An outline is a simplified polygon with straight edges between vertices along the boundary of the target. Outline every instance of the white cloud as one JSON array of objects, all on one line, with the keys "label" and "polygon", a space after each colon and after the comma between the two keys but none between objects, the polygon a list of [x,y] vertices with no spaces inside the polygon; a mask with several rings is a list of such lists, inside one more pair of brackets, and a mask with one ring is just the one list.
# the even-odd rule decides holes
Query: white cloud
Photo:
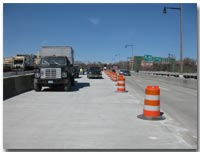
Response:
[{"label": "white cloud", "polygon": [[99,24],[100,22],[100,21],[98,18],[94,17],[90,17],[88,18],[89,22],[90,22],[95,25]]}]

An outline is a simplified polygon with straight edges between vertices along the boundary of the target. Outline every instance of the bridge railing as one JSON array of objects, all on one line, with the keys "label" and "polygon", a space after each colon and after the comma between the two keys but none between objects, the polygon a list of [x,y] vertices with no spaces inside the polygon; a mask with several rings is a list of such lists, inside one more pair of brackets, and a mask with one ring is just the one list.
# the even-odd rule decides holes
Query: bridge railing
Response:
[{"label": "bridge railing", "polygon": [[3,75],[4,78],[13,76],[20,75],[33,74],[34,72],[34,70],[29,70],[31,71],[14,71],[8,72],[4,72]]},{"label": "bridge railing", "polygon": [[33,89],[33,86],[34,74],[25,74],[27,75],[14,76],[3,78],[3,100],[7,99],[9,98],[20,94]]},{"label": "bridge railing", "polygon": [[132,76],[133,75],[137,77],[139,77],[149,80],[153,80],[162,82],[178,86],[184,87],[186,88],[197,89],[198,85],[197,87],[197,79],[192,79],[180,78],[175,75],[176,76],[171,76],[170,74],[165,72],[163,73],[152,73],[148,71],[149,72],[143,71],[144,72],[139,71],[141,72],[132,72]]},{"label": "bridge railing", "polygon": [[[141,73],[153,75],[158,75],[172,77],[180,77],[180,73],[176,72],[172,72],[160,71],[138,71]],[[187,79],[188,78],[198,79],[196,78],[198,77],[197,73],[183,73],[182,76]]]}]

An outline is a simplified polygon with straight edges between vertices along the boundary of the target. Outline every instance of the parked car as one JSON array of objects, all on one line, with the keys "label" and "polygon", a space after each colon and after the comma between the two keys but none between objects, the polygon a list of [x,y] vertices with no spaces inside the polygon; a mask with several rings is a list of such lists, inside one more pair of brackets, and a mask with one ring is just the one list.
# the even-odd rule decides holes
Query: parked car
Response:
[{"label": "parked car", "polygon": [[102,78],[102,73],[100,68],[98,67],[90,67],[87,71],[87,78]]},{"label": "parked car", "polygon": [[125,76],[131,76],[131,75],[130,71],[126,70],[120,70],[119,73]]}]

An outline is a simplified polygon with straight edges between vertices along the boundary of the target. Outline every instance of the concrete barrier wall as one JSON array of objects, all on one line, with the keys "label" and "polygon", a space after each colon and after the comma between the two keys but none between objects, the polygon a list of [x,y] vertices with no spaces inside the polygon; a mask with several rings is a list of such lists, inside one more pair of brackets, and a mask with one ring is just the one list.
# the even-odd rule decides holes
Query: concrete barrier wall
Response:
[{"label": "concrete barrier wall", "polygon": [[197,87],[197,82],[199,82],[195,79],[189,79],[181,78],[171,77],[163,76],[148,74],[146,74],[138,72],[139,73],[133,72],[132,74],[136,76],[142,77],[146,79],[159,81],[162,82],[171,84],[187,88],[196,89],[197,89],[198,85]]},{"label": "concrete barrier wall", "polygon": [[28,74],[30,75],[16,76],[5,78],[3,80],[3,100],[4,100],[17,95],[33,89],[33,84],[34,74]]}]

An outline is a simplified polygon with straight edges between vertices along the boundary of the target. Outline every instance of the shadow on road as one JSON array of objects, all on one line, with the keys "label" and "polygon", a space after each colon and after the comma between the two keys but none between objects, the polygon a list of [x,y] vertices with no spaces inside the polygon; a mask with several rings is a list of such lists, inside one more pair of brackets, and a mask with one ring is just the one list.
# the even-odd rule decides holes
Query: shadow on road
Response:
[{"label": "shadow on road", "polygon": [[80,76],[78,77],[74,78],[76,79],[79,79],[83,77]]},{"label": "shadow on road", "polygon": [[90,85],[90,83],[88,82],[78,82],[77,84],[76,82],[74,86],[73,86],[71,91],[80,91],[78,90],[85,87],[89,87]]},{"label": "shadow on road", "polygon": [[[79,91],[79,89],[86,87],[89,87],[90,85],[90,83],[86,82],[79,82],[75,81],[75,85],[72,87],[71,91],[68,92]],[[65,92],[63,88],[63,86],[58,86],[56,87],[45,88],[41,91],[46,92]]]},{"label": "shadow on road", "polygon": [[102,77],[89,77],[91,78],[87,78],[90,79],[105,79]]}]

